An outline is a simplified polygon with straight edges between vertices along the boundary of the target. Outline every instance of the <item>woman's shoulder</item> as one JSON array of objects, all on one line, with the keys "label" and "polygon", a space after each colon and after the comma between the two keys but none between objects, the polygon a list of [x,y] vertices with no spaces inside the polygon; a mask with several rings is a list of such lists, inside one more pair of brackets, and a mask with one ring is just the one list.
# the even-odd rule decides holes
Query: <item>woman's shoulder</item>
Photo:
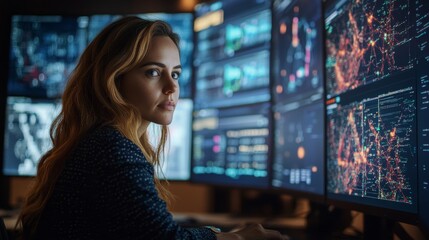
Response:
[{"label": "woman's shoulder", "polygon": [[110,126],[100,126],[90,131],[84,139],[83,141],[85,145],[99,146],[104,148],[108,148],[113,147],[117,145],[133,145],[137,147],[132,141],[127,138],[118,130],[114,127]]},{"label": "woman's shoulder", "polygon": [[81,140],[78,144],[74,151],[75,154],[94,155],[103,155],[107,153],[109,155],[121,155],[136,154],[144,158],[141,149],[118,130],[111,126],[100,126],[88,132]]},{"label": "woman's shoulder", "polygon": [[113,168],[119,167],[118,165],[139,163],[144,165],[149,169],[151,169],[151,165],[147,160],[140,148],[130,140],[123,135],[120,131],[113,127],[109,126],[102,126],[90,131],[77,146],[72,155],[75,163],[84,161],[88,164],[95,166],[101,165],[105,167],[109,166]]}]

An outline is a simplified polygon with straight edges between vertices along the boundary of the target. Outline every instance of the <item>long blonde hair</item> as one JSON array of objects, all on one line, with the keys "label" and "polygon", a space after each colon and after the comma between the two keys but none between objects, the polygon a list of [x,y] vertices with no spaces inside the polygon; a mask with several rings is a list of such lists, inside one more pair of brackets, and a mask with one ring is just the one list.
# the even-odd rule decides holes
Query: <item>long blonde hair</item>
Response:
[{"label": "long blonde hair", "polygon": [[[52,193],[58,179],[71,152],[82,138],[92,129],[99,126],[108,125],[113,126],[140,148],[148,160],[155,166],[159,166],[160,158],[166,143],[168,132],[167,126],[161,126],[161,134],[158,144],[155,148],[151,145],[146,131],[141,137],[138,133],[142,125],[141,115],[137,109],[125,101],[118,88],[119,80],[123,74],[139,66],[146,54],[150,43],[154,36],[169,36],[178,47],[179,38],[166,23],[159,21],[150,21],[135,17],[124,17],[109,25],[91,42],[83,53],[74,71],[70,77],[62,97],[62,109],[59,115],[54,121],[51,127],[50,133],[53,144],[53,148],[42,157],[38,166],[38,170],[34,185],[30,191],[19,217],[17,226],[22,228],[23,238],[31,238],[35,234],[40,217]],[[168,201],[169,193],[162,185],[156,176],[155,183],[161,197]]]}]

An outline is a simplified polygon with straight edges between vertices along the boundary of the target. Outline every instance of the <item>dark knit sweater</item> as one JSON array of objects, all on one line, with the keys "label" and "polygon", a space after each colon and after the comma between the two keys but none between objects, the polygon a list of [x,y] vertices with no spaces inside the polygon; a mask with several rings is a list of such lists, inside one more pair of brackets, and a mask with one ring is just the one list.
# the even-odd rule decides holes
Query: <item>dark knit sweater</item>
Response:
[{"label": "dark knit sweater", "polygon": [[168,212],[165,202],[160,199],[154,185],[154,169],[137,146],[112,127],[101,127],[84,138],[70,156],[41,217],[37,232],[37,239],[152,239],[214,240],[217,236],[206,228],[182,228],[172,219],[172,215]]}]

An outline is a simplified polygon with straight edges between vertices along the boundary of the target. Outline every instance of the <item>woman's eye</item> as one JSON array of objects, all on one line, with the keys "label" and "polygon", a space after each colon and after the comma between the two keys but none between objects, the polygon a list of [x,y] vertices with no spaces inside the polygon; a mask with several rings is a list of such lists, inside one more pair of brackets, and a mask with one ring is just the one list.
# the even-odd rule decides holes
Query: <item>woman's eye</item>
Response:
[{"label": "woman's eye", "polygon": [[178,79],[180,78],[180,74],[182,73],[179,72],[173,72],[172,74],[172,78],[177,80]]},{"label": "woman's eye", "polygon": [[151,69],[146,71],[146,75],[150,77],[156,77],[160,76],[159,72],[155,69]]}]

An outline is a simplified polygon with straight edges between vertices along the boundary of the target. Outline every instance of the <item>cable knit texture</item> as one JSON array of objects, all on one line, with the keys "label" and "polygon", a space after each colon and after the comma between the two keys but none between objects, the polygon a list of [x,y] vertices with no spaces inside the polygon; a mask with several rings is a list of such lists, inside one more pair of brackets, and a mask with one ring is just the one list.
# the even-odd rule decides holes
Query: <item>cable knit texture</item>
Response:
[{"label": "cable knit texture", "polygon": [[216,235],[206,228],[182,228],[174,221],[163,200],[159,198],[154,182],[154,169],[137,146],[115,129],[111,127],[101,127],[90,134],[80,143],[71,155],[56,185],[53,193],[41,217],[37,233],[37,239],[142,239],[165,240],[169,239],[194,240],[216,240]]}]

